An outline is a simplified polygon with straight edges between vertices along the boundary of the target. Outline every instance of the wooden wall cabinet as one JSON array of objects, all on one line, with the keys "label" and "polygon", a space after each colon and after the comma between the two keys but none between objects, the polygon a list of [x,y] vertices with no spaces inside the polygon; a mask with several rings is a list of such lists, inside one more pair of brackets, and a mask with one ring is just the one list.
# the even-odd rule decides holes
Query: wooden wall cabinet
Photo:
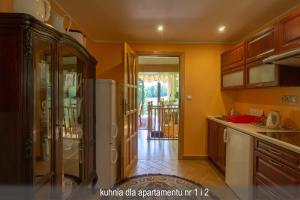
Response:
[{"label": "wooden wall cabinet", "polygon": [[[9,193],[24,199],[48,199],[52,198],[57,199],[62,198],[63,183],[67,170],[64,166],[64,140],[70,136],[69,131],[71,126],[67,124],[65,110],[71,107],[76,111],[76,132],[71,133],[77,135],[78,148],[76,165],[78,180],[82,186],[89,184],[97,179],[95,167],[95,71],[96,61],[79,43],[70,37],[61,33],[26,14],[6,13],[0,13],[0,91],[1,95],[0,102],[0,185],[27,186],[24,191],[15,194]],[[77,82],[72,91],[66,91],[67,85],[71,86],[76,78]],[[65,74],[69,69],[73,72],[73,79]],[[66,96],[70,97],[73,103],[66,105]]]},{"label": "wooden wall cabinet", "polygon": [[298,47],[300,47],[300,9],[298,9],[296,10],[286,17],[279,22],[279,34],[280,32],[279,39],[279,48],[280,52],[283,52],[294,49]]},{"label": "wooden wall cabinet", "polygon": [[226,159],[226,144],[224,141],[224,131],[226,128],[225,126],[214,121],[210,120],[208,120],[208,156],[211,161],[224,173],[225,173]]},{"label": "wooden wall cabinet", "polygon": [[246,88],[256,88],[267,87],[278,86],[282,87],[295,86],[300,86],[300,68],[294,67],[277,65],[273,64],[265,64],[260,60],[254,62],[246,64],[246,76],[245,80],[246,84]]},{"label": "wooden wall cabinet", "polygon": [[244,43],[245,42],[238,44],[221,54],[221,67],[222,71],[224,71],[230,69],[239,67],[245,64],[245,47]]},{"label": "wooden wall cabinet", "polygon": [[246,64],[246,88],[262,87],[279,86],[279,67],[278,65],[270,64],[265,64],[260,60],[254,62]]},{"label": "wooden wall cabinet", "polygon": [[237,45],[236,45],[225,52],[221,55],[221,86],[222,90],[235,89],[239,89],[244,88],[245,82],[245,69],[244,71],[245,65],[245,46],[244,42]]},{"label": "wooden wall cabinet", "polygon": [[[270,64],[264,64],[263,59],[273,55],[282,53],[300,47],[300,8],[289,15],[281,20],[277,23],[267,28],[255,35],[245,40],[246,41],[233,47],[221,55],[221,90],[265,87],[280,86],[286,87],[289,86],[300,86],[299,76],[300,78],[300,68]],[[242,75],[242,69],[244,69],[244,74]],[[243,84],[242,83],[242,78],[244,79]]]},{"label": "wooden wall cabinet", "polygon": [[246,63],[249,63],[264,59],[265,58],[270,56],[273,55],[278,52],[277,42],[278,40],[278,27],[279,26],[276,25],[269,27],[254,36],[250,38],[245,41],[246,54]]},{"label": "wooden wall cabinet", "polygon": [[261,140],[256,138],[254,142],[254,170],[253,179],[255,188],[254,193],[255,195],[255,199],[300,199],[300,155],[296,153]]},{"label": "wooden wall cabinet", "polygon": [[245,76],[245,71],[244,66],[237,68],[226,71],[221,72],[221,84],[222,90],[239,89],[240,89],[244,88]]}]

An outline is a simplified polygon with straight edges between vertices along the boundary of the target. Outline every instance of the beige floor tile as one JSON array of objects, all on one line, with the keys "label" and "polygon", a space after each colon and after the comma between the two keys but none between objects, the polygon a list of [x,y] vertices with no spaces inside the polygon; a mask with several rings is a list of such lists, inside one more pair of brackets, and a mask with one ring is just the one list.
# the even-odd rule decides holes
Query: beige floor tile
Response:
[{"label": "beige floor tile", "polygon": [[[224,180],[224,176],[207,160],[177,160],[177,141],[147,141],[146,136],[146,132],[143,131],[139,133],[139,159],[136,166],[130,174],[132,176],[144,174],[149,174],[154,173],[174,175],[185,178],[203,185],[207,187],[216,195],[221,199],[229,199],[231,200],[238,199],[235,195],[225,183]],[[151,150],[151,148],[155,148]]]}]

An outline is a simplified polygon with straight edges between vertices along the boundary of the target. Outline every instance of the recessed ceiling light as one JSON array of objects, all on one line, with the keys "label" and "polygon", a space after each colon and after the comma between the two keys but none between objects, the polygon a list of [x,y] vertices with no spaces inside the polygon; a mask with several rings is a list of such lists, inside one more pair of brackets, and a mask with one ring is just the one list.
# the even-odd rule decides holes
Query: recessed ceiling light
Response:
[{"label": "recessed ceiling light", "polygon": [[227,27],[223,25],[219,27],[218,30],[220,32],[224,32],[226,28]]},{"label": "recessed ceiling light", "polygon": [[165,29],[164,28],[163,25],[158,25],[157,30],[161,32]]}]

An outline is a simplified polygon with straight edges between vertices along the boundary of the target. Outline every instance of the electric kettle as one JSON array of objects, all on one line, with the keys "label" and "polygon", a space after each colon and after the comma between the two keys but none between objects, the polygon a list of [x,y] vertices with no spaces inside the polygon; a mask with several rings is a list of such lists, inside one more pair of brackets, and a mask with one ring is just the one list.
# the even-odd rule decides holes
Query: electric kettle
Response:
[{"label": "electric kettle", "polygon": [[273,111],[269,113],[267,119],[266,124],[266,128],[273,129],[279,129],[281,124],[281,119],[280,112],[278,111]]}]

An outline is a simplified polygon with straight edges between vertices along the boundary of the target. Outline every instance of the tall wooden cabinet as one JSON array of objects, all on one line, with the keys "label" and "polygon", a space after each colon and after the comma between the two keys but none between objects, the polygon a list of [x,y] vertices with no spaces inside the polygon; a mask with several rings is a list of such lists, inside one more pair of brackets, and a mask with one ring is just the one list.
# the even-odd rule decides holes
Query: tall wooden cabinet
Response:
[{"label": "tall wooden cabinet", "polygon": [[0,139],[0,185],[32,186],[21,192],[9,195],[18,195],[24,199],[25,197],[38,199],[61,198],[68,181],[72,183],[72,191],[77,190],[80,186],[88,184],[96,180],[95,165],[95,71],[96,61],[80,44],[70,37],[60,33],[28,15],[11,13],[0,13]]}]

